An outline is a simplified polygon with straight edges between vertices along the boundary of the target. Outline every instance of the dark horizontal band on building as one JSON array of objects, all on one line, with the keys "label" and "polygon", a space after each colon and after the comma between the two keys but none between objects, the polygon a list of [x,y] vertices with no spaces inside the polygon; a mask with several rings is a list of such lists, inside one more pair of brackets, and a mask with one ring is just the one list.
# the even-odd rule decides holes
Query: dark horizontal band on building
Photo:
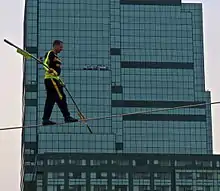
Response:
[{"label": "dark horizontal band on building", "polygon": [[38,48],[36,47],[26,47],[26,51],[32,54],[34,54],[38,52]]},{"label": "dark horizontal band on building", "polygon": [[177,115],[159,114],[135,114],[133,115],[129,115],[123,116],[123,120],[126,121],[198,121],[205,122],[206,120],[206,115]]},{"label": "dark horizontal band on building", "polygon": [[[148,101],[126,100],[112,100],[112,107],[133,107],[148,108],[146,107],[155,108],[170,108],[184,106],[194,105],[201,104],[205,104],[205,102],[201,102],[179,101]],[[204,105],[200,105],[192,108],[206,108],[206,106]]]},{"label": "dark horizontal band on building", "polygon": [[123,87],[121,86],[112,86],[111,91],[113,93],[123,93]]},{"label": "dark horizontal band on building", "polygon": [[111,48],[110,51],[110,55],[121,55],[121,49],[119,48]]},{"label": "dark horizontal band on building", "polygon": [[[154,160],[158,160],[159,164],[153,165],[153,167],[160,166],[160,162],[163,161],[169,161],[167,160],[174,161],[168,166],[175,166],[174,160],[175,161],[176,160],[183,163],[184,161],[185,165],[177,165],[176,168],[183,168],[183,166],[187,166],[192,168],[211,168],[208,166],[203,166],[195,163],[201,162],[199,163],[211,161],[213,162],[213,167],[217,167],[215,163],[220,161],[219,160],[219,155],[205,154],[175,154],[149,153],[115,153],[79,153],[81,152],[75,153],[55,152],[53,153],[49,153],[39,154],[39,160],[45,160],[45,161],[49,159],[54,160],[64,159],[64,160],[68,161],[71,159],[77,160],[81,160],[83,159],[88,161],[93,160],[107,160],[110,165],[108,166],[113,166],[112,162],[110,161],[113,160],[122,161],[129,160],[129,164],[133,169],[132,161],[134,160],[140,163],[140,167],[142,163],[146,165],[146,161],[148,160],[152,161],[151,165],[153,164]],[[81,166],[81,170],[85,170],[82,168]],[[136,166],[139,167],[138,163]],[[141,170],[145,170],[147,169],[143,169]]]},{"label": "dark horizontal band on building", "polygon": [[31,85],[33,84],[29,84],[25,85],[25,88],[26,92],[37,92],[38,88],[39,87],[35,84]]},{"label": "dark horizontal band on building", "polygon": [[120,0],[120,4],[124,4],[137,5],[171,5],[176,6],[181,5],[181,0]]},{"label": "dark horizontal band on building", "polygon": [[25,105],[28,106],[37,106],[38,104],[38,100],[36,99],[25,99]]},{"label": "dark horizontal band on building", "polygon": [[122,61],[121,64],[121,68],[152,68],[169,69],[192,69],[194,68],[194,64],[192,63],[188,63],[172,62],[143,62],[131,61],[133,62],[129,61]]}]

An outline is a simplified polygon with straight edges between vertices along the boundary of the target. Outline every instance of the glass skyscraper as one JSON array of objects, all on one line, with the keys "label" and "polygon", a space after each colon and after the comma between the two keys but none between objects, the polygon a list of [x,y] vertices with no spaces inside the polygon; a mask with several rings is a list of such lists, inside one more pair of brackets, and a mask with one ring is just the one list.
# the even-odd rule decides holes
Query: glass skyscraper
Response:
[{"label": "glass skyscraper", "polygon": [[[90,134],[84,125],[80,123],[67,124],[60,126],[52,126],[24,129],[22,135],[22,182],[21,187],[25,190],[50,191],[69,190],[79,191],[120,190],[161,190],[154,187],[154,179],[145,180],[145,175],[139,177],[142,187],[135,187],[131,172],[125,175],[114,178],[111,171],[102,168],[91,171],[86,170],[76,176],[75,169],[82,168],[73,165],[85,165],[85,169],[90,169],[93,163],[89,159],[92,153],[104,159],[95,162],[111,167],[111,161],[106,162],[106,158],[114,155],[115,159],[125,156],[129,162],[128,169],[132,168],[131,159],[137,155],[144,156],[141,160],[154,154],[208,154],[212,154],[212,140],[211,105],[201,105],[197,107],[162,111],[163,109],[210,102],[210,93],[205,91],[202,8],[202,4],[185,4],[178,0],[50,0],[27,0],[25,9],[24,38],[24,48],[37,57],[44,56],[46,52],[52,48],[52,42],[57,39],[64,41],[64,50],[60,55],[63,62],[61,75],[79,107],[88,118],[107,116],[144,111],[148,112],[131,115],[88,121],[94,134]],[[25,64],[24,86],[25,90],[24,99],[24,125],[35,125],[41,123],[46,94],[44,87],[44,68],[33,60],[27,60]],[[52,119],[58,122],[63,122],[62,115],[58,108],[54,108]],[[171,176],[172,180],[163,191],[178,189],[175,178]],[[70,111],[77,117],[73,104],[67,96]],[[100,177],[103,170],[104,181]],[[66,166],[57,169],[59,164]],[[78,160],[71,158],[73,154]],[[99,177],[93,174],[99,172]],[[99,188],[94,185],[104,185]],[[50,159],[52,155],[56,159]],[[195,185],[189,185],[189,189]]]}]

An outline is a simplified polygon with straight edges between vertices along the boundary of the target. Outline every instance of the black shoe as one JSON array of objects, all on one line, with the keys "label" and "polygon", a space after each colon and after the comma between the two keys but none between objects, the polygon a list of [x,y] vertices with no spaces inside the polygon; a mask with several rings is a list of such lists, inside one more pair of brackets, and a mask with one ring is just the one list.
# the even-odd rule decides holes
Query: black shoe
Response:
[{"label": "black shoe", "polygon": [[45,126],[46,125],[55,125],[57,123],[49,120],[43,120],[42,124]]},{"label": "black shoe", "polygon": [[69,116],[64,119],[66,123],[77,122],[78,122],[78,119],[76,119],[70,116]]}]

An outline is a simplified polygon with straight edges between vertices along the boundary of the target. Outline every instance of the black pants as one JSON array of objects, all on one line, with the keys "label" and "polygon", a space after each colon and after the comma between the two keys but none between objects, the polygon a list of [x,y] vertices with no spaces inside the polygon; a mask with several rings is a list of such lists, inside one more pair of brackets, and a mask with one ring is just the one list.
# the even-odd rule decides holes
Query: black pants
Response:
[{"label": "black pants", "polygon": [[71,115],[70,114],[68,110],[66,99],[66,96],[63,90],[63,88],[59,83],[58,81],[54,79],[62,96],[62,101],[60,98],[53,84],[51,79],[45,79],[45,81],[44,81],[47,94],[46,100],[45,103],[44,111],[43,120],[49,120],[51,116],[52,111],[55,103],[57,103],[58,106],[62,113],[64,118],[65,118]]}]

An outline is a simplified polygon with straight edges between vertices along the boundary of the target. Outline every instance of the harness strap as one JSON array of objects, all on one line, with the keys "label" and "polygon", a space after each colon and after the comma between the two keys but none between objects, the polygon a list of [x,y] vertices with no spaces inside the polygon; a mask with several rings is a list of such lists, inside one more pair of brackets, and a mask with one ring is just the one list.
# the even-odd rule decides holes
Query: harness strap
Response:
[{"label": "harness strap", "polygon": [[56,90],[61,101],[63,98],[63,97],[58,87],[56,81],[55,83],[54,79],[51,78],[52,84],[53,82],[54,87]]}]

